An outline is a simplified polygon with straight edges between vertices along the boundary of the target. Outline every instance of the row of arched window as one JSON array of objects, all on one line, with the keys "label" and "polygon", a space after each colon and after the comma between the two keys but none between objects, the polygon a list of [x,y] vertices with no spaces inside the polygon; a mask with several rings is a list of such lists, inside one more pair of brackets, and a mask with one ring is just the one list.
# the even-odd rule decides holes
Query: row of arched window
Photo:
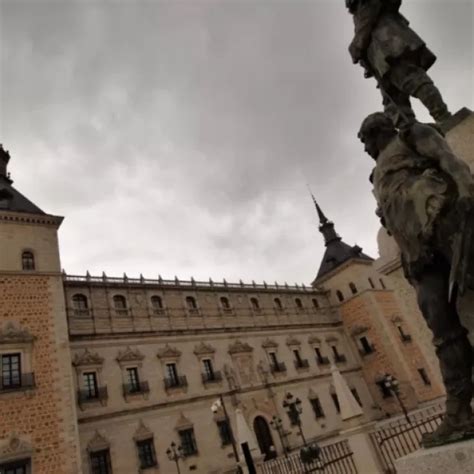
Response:
[{"label": "row of arched window", "polygon": [[[83,294],[75,294],[72,298],[73,308],[79,312],[87,312],[89,308],[89,305],[87,296]],[[120,312],[127,311],[128,307],[125,296],[117,294],[112,297],[114,309]],[[162,297],[158,295],[153,295],[150,299],[151,306],[153,310],[164,310],[164,305]],[[192,296],[186,296],[185,299],[186,308],[190,310],[198,310],[198,306],[196,298]],[[227,310],[231,310],[232,308],[229,298],[225,296],[221,296],[219,299],[222,309]],[[260,311],[261,307],[258,297],[251,297],[249,301],[253,310]],[[275,297],[273,300],[274,307],[278,310],[284,310],[283,303],[279,297]],[[294,301],[297,309],[306,309],[301,298],[295,298]],[[320,306],[318,301],[316,298],[312,298],[312,305],[317,310]]]},{"label": "row of arched window", "polygon": [[[356,286],[353,282],[349,282],[349,288],[351,292],[353,295],[358,293],[358,290]],[[337,299],[341,302],[345,300],[344,295],[341,290],[337,290],[336,293]],[[375,289],[376,287],[372,279],[369,276],[368,280],[370,285],[372,289]],[[385,284],[382,278],[379,279],[379,280],[381,288],[385,290],[386,288]]]}]

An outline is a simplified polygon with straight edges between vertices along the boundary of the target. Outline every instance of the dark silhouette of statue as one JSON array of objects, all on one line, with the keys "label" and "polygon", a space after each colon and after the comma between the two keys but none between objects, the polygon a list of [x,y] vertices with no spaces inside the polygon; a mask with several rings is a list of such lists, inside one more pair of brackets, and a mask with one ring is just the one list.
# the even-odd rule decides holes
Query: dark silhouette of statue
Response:
[{"label": "dark silhouette of statue", "polygon": [[434,120],[439,123],[448,119],[451,115],[439,91],[427,73],[436,60],[436,56],[428,49],[424,41],[409,27],[409,23],[399,12],[402,0],[346,0],[346,5],[354,19],[355,34],[349,48],[353,62],[362,64],[366,72],[366,77],[375,77],[381,90],[385,111],[398,126],[403,122],[412,122],[416,119],[410,103],[410,97],[418,98],[429,111]]},{"label": "dark silhouette of statue", "polygon": [[444,138],[434,127],[418,123],[414,123],[400,131],[396,129],[390,117],[383,113],[375,113],[365,119],[358,135],[364,144],[366,152],[375,160],[376,164],[371,177],[378,206],[377,214],[400,248],[405,275],[415,290],[419,306],[424,318],[434,337],[434,342],[447,395],[446,414],[442,423],[435,432],[424,436],[422,441],[425,448],[474,436],[474,420],[470,404],[473,396],[472,372],[473,356],[466,329],[461,325],[456,303],[459,295],[468,289],[473,289],[474,261],[474,180],[466,163],[456,157]]}]

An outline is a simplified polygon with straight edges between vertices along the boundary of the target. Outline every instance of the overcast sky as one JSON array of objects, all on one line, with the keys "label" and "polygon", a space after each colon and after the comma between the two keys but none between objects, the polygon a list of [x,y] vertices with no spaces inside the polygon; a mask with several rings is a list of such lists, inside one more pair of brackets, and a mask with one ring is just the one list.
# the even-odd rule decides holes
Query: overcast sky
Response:
[{"label": "overcast sky", "polygon": [[[367,254],[377,257],[376,235],[379,227],[368,177],[372,165],[355,136],[362,118],[381,107],[373,80],[364,80],[361,69],[352,65],[347,49],[354,28],[342,0],[286,0],[88,1],[0,0],[1,70],[0,140],[12,154],[10,169],[17,188],[48,213],[66,216],[60,231],[62,265],[70,274],[97,273],[138,275],[206,279],[312,282],[325,250],[306,183],[308,183],[345,242],[362,246]],[[439,58],[431,73],[452,110],[474,106],[473,0],[405,0],[402,12]],[[428,119],[422,108],[418,108],[420,119]]]}]

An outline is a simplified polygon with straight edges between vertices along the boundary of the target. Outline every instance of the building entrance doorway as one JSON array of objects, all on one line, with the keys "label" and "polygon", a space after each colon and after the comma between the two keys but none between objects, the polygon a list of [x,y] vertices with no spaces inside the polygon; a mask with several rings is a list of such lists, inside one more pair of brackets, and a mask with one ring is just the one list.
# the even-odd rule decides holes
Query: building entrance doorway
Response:
[{"label": "building entrance doorway", "polygon": [[265,455],[264,460],[265,461],[272,459],[276,457],[276,450],[274,446],[273,440],[269,426],[266,420],[262,416],[258,416],[254,419],[253,426],[254,430],[261,453]]}]

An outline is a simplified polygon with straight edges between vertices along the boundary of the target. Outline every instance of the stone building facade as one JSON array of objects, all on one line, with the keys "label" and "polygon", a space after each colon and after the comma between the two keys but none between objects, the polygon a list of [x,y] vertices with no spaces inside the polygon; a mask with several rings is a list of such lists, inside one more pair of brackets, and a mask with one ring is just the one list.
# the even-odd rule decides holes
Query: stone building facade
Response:
[{"label": "stone building facade", "polygon": [[[236,460],[228,423],[234,428],[239,408],[256,439],[262,457],[267,458],[302,445],[301,435],[281,406],[288,392],[302,400],[302,430],[307,439],[335,438],[344,427],[339,412],[339,401],[333,383],[332,370],[341,373],[363,411],[364,422],[400,412],[400,404],[381,382],[387,372],[400,380],[401,400],[409,409],[443,395],[437,369],[417,340],[412,318],[389,277],[378,271],[373,260],[358,247],[345,244],[319,208],[320,228],[327,249],[313,285],[301,286],[188,281],[83,275],[73,276],[60,271],[57,230],[63,219],[46,214],[14,189],[7,173],[8,153],[0,150],[0,355],[1,359],[0,418],[0,472],[20,474],[37,473],[172,473],[176,467],[166,453],[172,442],[182,447],[183,458],[178,461],[183,472],[216,473],[231,472]],[[271,425],[274,417],[282,419],[280,435]],[[216,410],[216,400],[224,403],[228,418],[221,404]]]}]

